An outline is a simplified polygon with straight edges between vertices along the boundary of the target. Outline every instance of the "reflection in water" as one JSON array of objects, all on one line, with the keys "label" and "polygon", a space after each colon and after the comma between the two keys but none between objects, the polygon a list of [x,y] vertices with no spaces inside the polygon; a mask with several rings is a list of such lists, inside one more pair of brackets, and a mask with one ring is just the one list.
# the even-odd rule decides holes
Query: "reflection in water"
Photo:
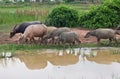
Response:
[{"label": "reflection in water", "polygon": [[43,54],[44,55],[40,54],[42,55],[34,54],[28,55],[30,54],[26,55],[18,56],[18,57],[22,63],[23,62],[24,62],[26,66],[30,69],[38,69],[45,68],[47,65],[47,60],[45,55]]},{"label": "reflection in water", "polygon": [[72,52],[75,52],[71,49],[69,50],[60,50],[56,55],[55,53],[47,54],[47,57],[48,61],[54,65],[56,65],[59,66],[57,65],[62,66],[69,65],[77,63],[79,60],[79,55],[76,55]]},{"label": "reflection in water", "polygon": [[0,54],[0,58],[11,58],[12,57],[12,53],[10,52],[1,52]]},{"label": "reflection in water", "polygon": [[111,64],[112,62],[116,62],[120,63],[120,53],[119,52],[116,54],[114,54],[115,51],[119,51],[119,49],[113,49],[115,50],[111,49],[107,50],[105,49],[101,49],[103,50],[95,50],[91,51],[92,53],[97,52],[97,55],[93,57],[87,56],[87,58],[89,61],[93,61],[97,63],[104,64]]},{"label": "reflection in water", "polygon": [[8,65],[10,61],[13,65],[15,63],[16,59],[12,58],[5,58],[3,59],[4,58],[0,59],[0,67],[4,67],[3,68],[7,66],[8,66]]},{"label": "reflection in water", "polygon": [[[45,68],[47,65],[47,61],[48,61],[53,64],[55,65],[59,65],[63,66],[77,63],[79,60],[79,55],[77,55],[77,56],[71,53],[67,53],[66,50],[52,51],[54,52],[48,53],[48,50],[43,50],[45,51],[41,51],[41,53],[37,53],[31,54],[32,53],[23,55],[18,56],[20,55],[16,56],[22,61],[20,62],[24,62],[26,66],[30,69],[38,69]],[[67,51],[70,52],[71,52],[71,50]]]},{"label": "reflection in water", "polygon": [[51,49],[45,50],[38,50],[34,52],[36,53],[24,53],[19,51],[20,54],[12,58],[1,58],[0,61],[0,75],[1,73],[0,79],[41,79],[39,78],[46,79],[119,79],[120,77],[120,56],[119,52],[115,53],[112,53],[120,50],[116,48],[110,49],[112,48],[80,48],[82,49],[77,48],[79,49],[74,49],[56,50],[49,50]]}]

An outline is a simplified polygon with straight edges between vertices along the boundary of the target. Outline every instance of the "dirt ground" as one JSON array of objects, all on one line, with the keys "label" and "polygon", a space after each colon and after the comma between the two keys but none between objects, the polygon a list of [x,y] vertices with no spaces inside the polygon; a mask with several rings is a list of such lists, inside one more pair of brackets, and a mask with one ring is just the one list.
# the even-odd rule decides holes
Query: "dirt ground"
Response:
[{"label": "dirt ground", "polygon": [[[84,38],[85,35],[87,35],[85,34],[91,30],[88,30],[84,29],[72,28],[71,31],[75,31],[76,32],[80,35],[80,39],[82,43],[96,43],[97,41],[95,37]],[[17,43],[18,37],[20,35],[16,34],[13,38],[9,38],[9,33],[5,33],[1,32],[0,35],[0,44],[6,44]]]},{"label": "dirt ground", "polygon": [[90,31],[91,30],[81,29],[77,29],[75,28],[70,30],[74,31],[78,33],[80,38],[79,38],[82,44],[83,43],[97,43],[97,41],[96,37],[90,36],[92,37],[86,38],[83,37],[87,34],[86,33]]}]

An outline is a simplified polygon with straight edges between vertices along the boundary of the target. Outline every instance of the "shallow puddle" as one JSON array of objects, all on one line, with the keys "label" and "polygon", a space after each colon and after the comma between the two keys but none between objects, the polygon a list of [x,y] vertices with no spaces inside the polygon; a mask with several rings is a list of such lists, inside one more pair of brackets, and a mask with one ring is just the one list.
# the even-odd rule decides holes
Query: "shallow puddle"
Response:
[{"label": "shallow puddle", "polygon": [[11,58],[5,57],[7,58],[0,58],[0,79],[120,79],[120,52],[119,48],[77,48],[75,49],[68,49],[62,50],[50,49],[31,51],[17,51],[17,55]]}]

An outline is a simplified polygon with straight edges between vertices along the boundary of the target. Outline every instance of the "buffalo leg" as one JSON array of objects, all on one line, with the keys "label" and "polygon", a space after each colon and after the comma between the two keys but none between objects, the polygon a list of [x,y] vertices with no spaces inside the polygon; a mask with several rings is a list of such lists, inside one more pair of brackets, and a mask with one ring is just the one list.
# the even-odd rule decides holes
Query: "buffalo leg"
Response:
[{"label": "buffalo leg", "polygon": [[97,38],[97,42],[100,43],[100,38]]},{"label": "buffalo leg", "polygon": [[116,38],[114,38],[115,43],[118,44],[118,42]]},{"label": "buffalo leg", "polygon": [[112,39],[110,37],[109,40],[109,45],[111,43]]}]

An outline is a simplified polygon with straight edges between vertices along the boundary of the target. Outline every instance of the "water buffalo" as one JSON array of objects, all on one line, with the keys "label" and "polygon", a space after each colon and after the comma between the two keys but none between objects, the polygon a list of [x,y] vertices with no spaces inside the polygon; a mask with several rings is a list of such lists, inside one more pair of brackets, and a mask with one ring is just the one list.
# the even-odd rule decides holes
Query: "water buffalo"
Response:
[{"label": "water buffalo", "polygon": [[92,31],[91,31],[86,34],[85,37],[86,38],[87,38],[91,36],[95,36],[97,38],[98,44],[100,41],[100,39],[109,39],[109,44],[113,39],[117,44],[116,35],[116,34],[120,34],[119,31],[111,29],[97,29]]},{"label": "water buffalo", "polygon": [[38,24],[34,25],[31,25],[25,29],[25,31],[21,37],[20,37],[19,41],[23,40],[24,42],[28,40],[29,39],[30,44],[33,40],[34,43],[35,41],[34,37],[40,37],[42,39],[45,34],[46,36],[47,32],[47,26],[43,24]]},{"label": "water buffalo", "polygon": [[62,33],[61,33],[58,39],[59,44],[61,42],[63,43],[61,44],[69,43],[70,45],[74,45],[76,41],[79,45],[81,42],[79,38],[79,35],[75,32],[64,32]]},{"label": "water buffalo", "polygon": [[52,26],[48,26],[50,27],[47,27],[47,34],[43,37],[43,41],[42,42],[46,44],[50,43],[51,41],[52,43],[52,39],[46,39],[48,35],[49,36],[56,28],[57,30],[57,27]]},{"label": "water buffalo", "polygon": [[61,27],[63,28],[58,28],[54,30],[49,34],[47,34],[44,38],[44,39],[48,39],[52,38],[52,44],[56,43],[55,42],[55,37],[58,37],[61,33],[66,32],[70,32],[70,28],[66,27]]},{"label": "water buffalo", "polygon": [[18,25],[15,25],[13,29],[10,33],[10,38],[11,38],[17,33],[24,33],[25,29],[30,25],[37,24],[43,24],[39,21],[31,21],[29,22],[25,22]]}]

